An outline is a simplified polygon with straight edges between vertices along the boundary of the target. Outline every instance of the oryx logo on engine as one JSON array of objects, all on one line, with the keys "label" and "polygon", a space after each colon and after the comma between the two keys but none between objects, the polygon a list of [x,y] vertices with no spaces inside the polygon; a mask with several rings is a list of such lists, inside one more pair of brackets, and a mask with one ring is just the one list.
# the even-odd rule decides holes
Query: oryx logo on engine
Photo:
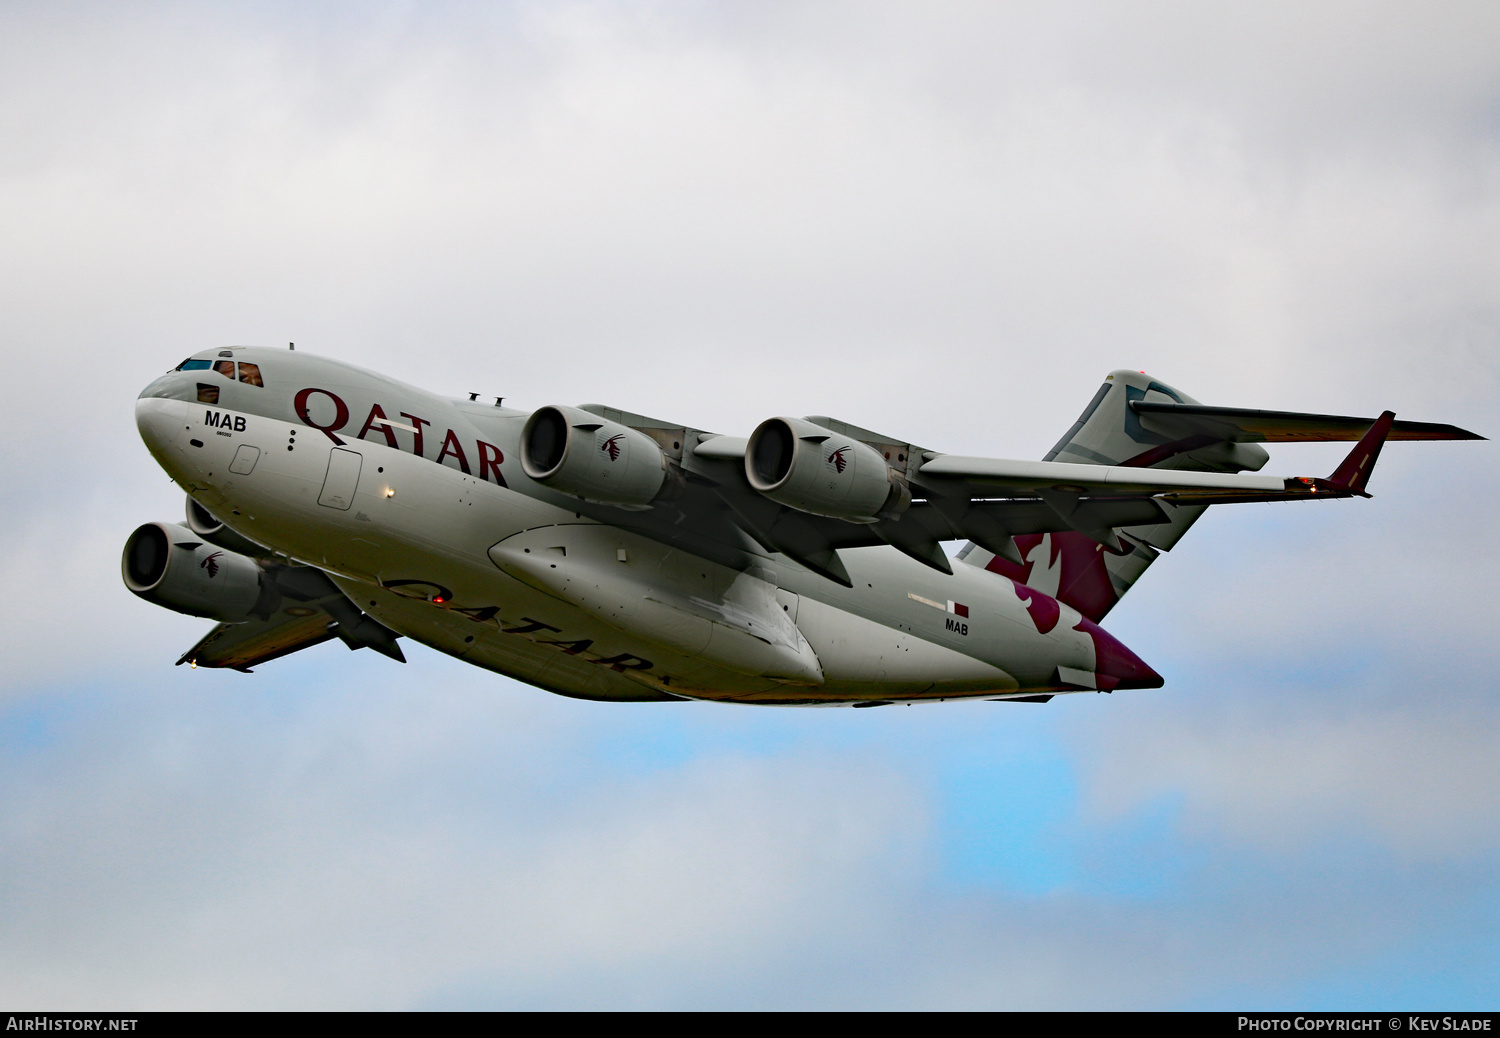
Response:
[{"label": "oryx logo on engine", "polygon": [[600,443],[600,449],[609,455],[611,462],[617,461],[621,451],[621,442],[624,438],[624,434],[617,434]]},{"label": "oryx logo on engine", "polygon": [[836,449],[825,459],[827,463],[832,464],[836,469],[838,473],[843,473],[848,463],[848,459],[847,454],[851,447],[845,446]]}]

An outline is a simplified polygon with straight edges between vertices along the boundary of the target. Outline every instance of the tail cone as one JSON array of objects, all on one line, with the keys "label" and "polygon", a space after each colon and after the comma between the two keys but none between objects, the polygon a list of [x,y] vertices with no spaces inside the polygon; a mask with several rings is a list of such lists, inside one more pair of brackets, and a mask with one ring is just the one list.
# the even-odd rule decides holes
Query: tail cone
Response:
[{"label": "tail cone", "polygon": [[1164,679],[1118,640],[1091,621],[1085,618],[1074,628],[1088,634],[1094,643],[1096,655],[1095,674],[1098,689],[1109,692],[1118,689],[1142,689],[1159,688],[1164,685]]}]

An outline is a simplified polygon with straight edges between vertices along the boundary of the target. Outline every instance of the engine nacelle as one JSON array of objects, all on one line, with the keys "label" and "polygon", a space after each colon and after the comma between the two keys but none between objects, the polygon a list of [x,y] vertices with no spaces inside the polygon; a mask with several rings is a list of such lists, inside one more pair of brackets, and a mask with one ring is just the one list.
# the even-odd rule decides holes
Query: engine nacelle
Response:
[{"label": "engine nacelle", "polygon": [[644,508],[659,495],[666,480],[665,458],[658,444],[644,433],[576,408],[561,406],[546,406],[531,414],[521,434],[522,468],[530,478],[552,489],[588,500],[628,508]]},{"label": "engine nacelle", "polygon": [[261,571],[253,559],[232,551],[219,548],[180,524],[148,523],[138,528],[126,542],[122,560],[122,574],[127,588],[143,599],[175,611],[228,623],[241,623],[277,609],[279,597],[273,585],[263,580]]},{"label": "engine nacelle", "polygon": [[910,491],[896,478],[880,453],[861,441],[797,418],[779,417],[761,422],[749,439],[745,455],[746,476],[753,488],[773,501],[804,512],[856,522],[874,523],[884,515],[898,514],[910,506]]},{"label": "engine nacelle", "polygon": [[228,527],[189,495],[186,499],[186,527],[200,538],[216,546],[253,558],[267,557],[270,553],[264,548]]}]

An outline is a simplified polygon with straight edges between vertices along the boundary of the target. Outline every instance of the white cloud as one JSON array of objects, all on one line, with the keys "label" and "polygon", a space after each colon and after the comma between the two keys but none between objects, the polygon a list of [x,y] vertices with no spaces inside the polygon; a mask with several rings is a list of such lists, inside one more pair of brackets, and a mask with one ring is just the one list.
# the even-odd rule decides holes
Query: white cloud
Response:
[{"label": "white cloud", "polygon": [[[6,750],[0,848],[0,995],[58,1008],[395,1008],[426,1005],[541,1007],[1158,1007],[1241,983],[1272,992],[1309,973],[1380,957],[1461,912],[1485,883],[1459,873],[1428,889],[1422,879],[1317,856],[1312,871],[1231,846],[1150,897],[1118,899],[1081,890],[1026,899],[938,882],[927,846],[934,805],[903,743],[934,738],[945,755],[985,719],[934,710],[867,728],[864,745],[831,750],[831,712],[815,712],[783,750],[706,751],[719,718],[693,721],[680,704],[601,716],[595,705],[563,702],[444,663],[437,682],[353,654],[312,680],[252,684],[236,674],[187,695],[177,690],[61,695],[35,718],[36,740]],[[639,768],[620,752],[681,724],[690,758],[674,765],[648,752]]]},{"label": "white cloud", "polygon": [[[1251,698],[1217,708],[1147,709],[1100,740],[1088,770],[1087,799],[1100,818],[1121,819],[1164,796],[1180,803],[1184,824],[1197,833],[1249,844],[1279,855],[1303,853],[1321,843],[1355,838],[1378,844],[1402,861],[1433,863],[1482,859],[1500,848],[1500,762],[1495,753],[1500,731],[1490,713],[1464,689],[1408,688],[1403,709],[1375,697],[1336,696],[1344,714],[1330,717],[1327,709],[1296,703],[1283,693],[1256,707]],[[1481,675],[1477,683],[1487,692],[1489,682]]]},{"label": "white cloud", "polygon": [[[541,699],[508,701],[481,682],[442,695],[395,689],[386,681],[275,709],[284,722],[231,731],[257,711],[233,705],[187,709],[170,696],[144,695],[152,708],[92,721],[57,719],[60,737],[75,741],[73,764],[24,751],[7,766],[3,879],[7,939],[0,947],[0,992],[10,1000],[62,1007],[401,1007],[474,972],[504,976],[522,988],[567,971],[594,971],[634,961],[751,972],[789,942],[828,926],[848,930],[853,896],[904,870],[902,843],[921,833],[924,806],[891,771],[854,760],[716,758],[639,776],[583,759],[577,722],[562,727]],[[96,698],[95,705],[121,713],[124,703]]]}]

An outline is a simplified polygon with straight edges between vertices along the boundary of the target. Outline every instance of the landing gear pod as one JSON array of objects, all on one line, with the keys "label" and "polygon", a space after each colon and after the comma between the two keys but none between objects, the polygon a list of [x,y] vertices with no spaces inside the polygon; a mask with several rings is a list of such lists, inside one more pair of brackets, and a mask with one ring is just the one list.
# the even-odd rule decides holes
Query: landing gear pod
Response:
[{"label": "landing gear pod", "polygon": [[279,595],[263,578],[255,561],[238,553],[217,547],[180,524],[150,523],[139,527],[126,542],[122,559],[122,575],[127,588],[142,599],[175,611],[228,623],[241,623],[275,610]]},{"label": "landing gear pod", "polygon": [[545,406],[532,414],[522,432],[522,467],[527,476],[546,487],[592,501],[633,509],[645,508],[659,495],[666,479],[664,454],[654,440],[639,431],[573,407]]},{"label": "landing gear pod", "polygon": [[796,418],[779,417],[763,421],[750,436],[745,455],[746,478],[754,489],[774,501],[806,513],[871,524],[886,516],[899,514],[911,504],[910,492],[893,475],[881,454],[861,441]]}]

